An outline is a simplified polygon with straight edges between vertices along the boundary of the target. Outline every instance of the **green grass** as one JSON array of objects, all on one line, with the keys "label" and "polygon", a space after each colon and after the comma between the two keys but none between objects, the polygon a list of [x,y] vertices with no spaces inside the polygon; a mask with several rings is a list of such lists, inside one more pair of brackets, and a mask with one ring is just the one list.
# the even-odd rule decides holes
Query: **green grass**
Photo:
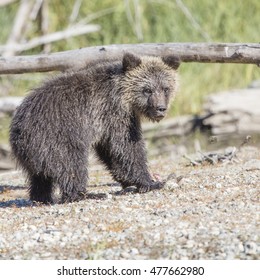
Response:
[{"label": "green grass", "polygon": [[[102,30],[98,32],[53,43],[52,48],[53,52],[98,45],[151,42],[204,42],[208,40],[212,42],[259,42],[259,17],[257,13],[260,9],[260,0],[245,1],[241,0],[221,0],[217,1],[199,0],[184,0],[180,1],[168,0],[103,0],[101,1],[83,1],[76,22],[83,21],[101,25]],[[231,64],[227,65],[215,64],[183,63],[180,68],[180,89],[177,99],[172,108],[171,115],[175,115],[200,112],[205,96],[210,93],[233,88],[239,88],[247,86],[252,80],[260,78],[260,71],[256,66]],[[50,21],[49,31],[52,32],[64,29],[69,25],[69,20],[75,0],[67,0],[65,6],[61,0],[49,1]],[[15,3],[0,9],[0,23],[2,27],[0,35],[0,44],[5,44],[12,26],[19,3]],[[46,75],[32,74],[27,74],[19,81],[16,75],[9,93],[13,95],[19,95],[23,94],[40,81]],[[30,38],[40,35],[38,28],[38,23],[34,23],[24,36]],[[22,54],[36,54],[41,52],[41,48],[39,47]],[[181,7],[182,2],[186,8],[186,15]],[[6,78],[0,78],[0,84],[4,83]]]},{"label": "green grass", "polygon": [[5,143],[7,143],[9,138],[9,125],[11,120],[12,119],[8,116],[1,118],[0,125],[0,144]]}]

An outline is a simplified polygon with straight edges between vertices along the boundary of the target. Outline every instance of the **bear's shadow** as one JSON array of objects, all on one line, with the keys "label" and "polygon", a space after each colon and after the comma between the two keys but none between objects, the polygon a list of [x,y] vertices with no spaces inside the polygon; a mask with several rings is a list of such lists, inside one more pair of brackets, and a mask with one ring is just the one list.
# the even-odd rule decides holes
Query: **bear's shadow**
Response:
[{"label": "bear's shadow", "polygon": [[[2,201],[0,201],[0,208],[13,207],[21,208],[22,207],[28,207],[33,205],[33,204],[30,200],[23,198],[18,198],[16,199],[9,199]],[[20,190],[24,190],[24,186],[18,185],[0,185],[0,196],[6,192],[7,191],[13,191]]]},{"label": "bear's shadow", "polygon": [[15,207],[15,208],[30,207],[34,206],[34,203],[31,201],[27,199],[11,199],[13,200],[1,201],[0,204],[0,208]]},{"label": "bear's shadow", "polygon": [[[11,199],[4,201],[0,201],[0,208],[8,208],[15,207],[15,208],[32,207],[43,206],[44,204],[31,201],[31,200],[24,198],[19,198],[15,199]],[[107,194],[105,193],[99,193],[87,192],[85,195],[85,199],[81,199],[84,200],[92,199],[97,200],[103,200],[107,199]],[[124,195],[131,194],[136,192],[136,189],[131,187],[127,187],[124,191],[118,191],[108,192],[112,195],[119,196]],[[0,195],[6,190],[24,190],[24,186],[15,186],[9,185],[7,186],[0,186]],[[104,184],[104,185],[112,187],[115,186],[120,186],[120,184],[116,183],[113,183],[109,184]],[[103,186],[103,184],[99,184],[100,185],[90,185],[89,187]],[[62,204],[57,199],[54,204]]]}]

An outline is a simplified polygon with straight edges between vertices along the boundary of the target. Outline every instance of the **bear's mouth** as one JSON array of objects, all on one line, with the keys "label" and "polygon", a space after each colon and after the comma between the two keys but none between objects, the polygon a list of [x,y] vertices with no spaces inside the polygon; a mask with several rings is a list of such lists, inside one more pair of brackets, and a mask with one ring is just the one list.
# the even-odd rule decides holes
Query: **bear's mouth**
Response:
[{"label": "bear's mouth", "polygon": [[155,116],[154,119],[154,120],[158,122],[164,118],[165,116],[165,114],[159,114]]},{"label": "bear's mouth", "polygon": [[159,122],[161,120],[165,117],[166,113],[165,111],[159,110],[154,110],[154,111],[153,113],[149,115],[149,118],[153,121]]},{"label": "bear's mouth", "polygon": [[168,109],[164,106],[158,106],[155,110],[155,117],[156,121],[159,121],[164,118],[166,114],[166,109]]}]

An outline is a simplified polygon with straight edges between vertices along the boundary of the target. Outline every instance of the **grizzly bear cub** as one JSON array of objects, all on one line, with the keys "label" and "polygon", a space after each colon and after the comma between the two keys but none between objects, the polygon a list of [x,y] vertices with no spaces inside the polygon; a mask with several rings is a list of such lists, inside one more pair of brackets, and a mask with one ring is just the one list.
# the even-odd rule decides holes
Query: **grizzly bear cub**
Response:
[{"label": "grizzly bear cub", "polygon": [[88,177],[87,168],[88,156],[92,147],[97,156],[106,166],[115,180],[122,185],[123,190],[129,186],[135,186],[140,193],[162,188],[164,183],[158,181],[154,181],[148,171],[146,153],[141,131],[140,118],[143,116],[153,121],[160,121],[165,115],[170,96],[176,93],[176,73],[179,63],[173,56],[167,56],[162,58],[147,56],[140,57],[129,53],[125,53],[122,60],[102,61],[77,71],[62,74],[48,81],[31,92],[17,109],[12,121],[10,129],[10,140],[12,152],[18,163],[28,175],[30,200],[45,203],[53,203],[52,193],[55,186],[59,186],[62,196],[62,202],[70,202],[79,200],[87,197],[86,189]]}]

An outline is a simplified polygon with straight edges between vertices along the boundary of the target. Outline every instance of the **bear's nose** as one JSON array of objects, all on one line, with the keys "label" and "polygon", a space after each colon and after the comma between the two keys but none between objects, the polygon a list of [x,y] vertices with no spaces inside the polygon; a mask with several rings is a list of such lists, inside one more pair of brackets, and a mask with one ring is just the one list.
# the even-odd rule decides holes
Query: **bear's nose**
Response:
[{"label": "bear's nose", "polygon": [[165,112],[167,108],[164,106],[157,106],[156,110],[163,113],[164,112]]}]

